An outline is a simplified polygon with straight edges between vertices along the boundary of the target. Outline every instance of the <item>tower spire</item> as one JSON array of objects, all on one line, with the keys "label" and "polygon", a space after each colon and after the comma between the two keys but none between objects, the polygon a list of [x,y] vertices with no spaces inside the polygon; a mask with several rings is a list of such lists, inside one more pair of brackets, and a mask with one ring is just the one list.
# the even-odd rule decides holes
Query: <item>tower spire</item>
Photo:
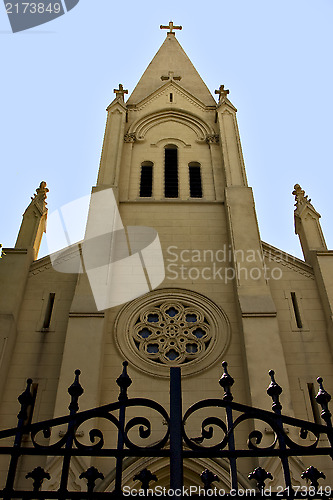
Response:
[{"label": "tower spire", "polygon": [[147,68],[126,103],[130,107],[139,103],[168,82],[177,82],[177,84],[206,106],[212,106],[216,107],[216,102],[179,42],[173,30],[182,29],[182,26],[175,26],[171,20],[168,26],[161,25],[160,28],[168,30],[167,35],[160,48]]}]

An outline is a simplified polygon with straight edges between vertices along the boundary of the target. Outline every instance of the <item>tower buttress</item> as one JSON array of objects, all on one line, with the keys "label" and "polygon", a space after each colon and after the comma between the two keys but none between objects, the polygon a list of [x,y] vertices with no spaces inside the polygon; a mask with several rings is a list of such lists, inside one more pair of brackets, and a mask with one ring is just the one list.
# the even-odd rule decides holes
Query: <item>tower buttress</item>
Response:
[{"label": "tower buttress", "polygon": [[125,91],[120,83],[119,89],[115,89],[116,97],[107,109],[108,114],[106,127],[102,151],[99,171],[97,183],[98,186],[104,186],[113,187],[116,195],[118,186],[120,162],[121,161],[124,138],[124,134],[126,119],[126,106],[124,102],[124,94],[128,92],[126,89]]},{"label": "tower buttress", "polygon": [[224,165],[226,186],[247,186],[247,182],[245,168],[237,122],[236,115],[237,110],[226,97],[229,92],[230,91],[224,90],[222,85],[219,90],[214,92],[219,93],[219,102],[217,106],[217,119],[220,131],[222,156]]},{"label": "tower buttress", "polygon": [[299,184],[296,184],[292,193],[295,197],[296,203],[296,208],[294,212],[295,228],[295,232],[299,237],[305,260],[310,263],[313,268],[320,296],[322,300],[328,331],[328,339],[333,351],[333,283],[332,279],[333,271],[333,250],[328,250],[319,220],[321,216],[314,208],[304,191]]},{"label": "tower buttress", "polygon": [[45,232],[47,215],[46,198],[48,190],[45,182],[41,182],[40,185],[25,212],[16,243],[15,248],[5,248],[5,257],[0,260],[0,282],[2,286],[0,292],[0,338],[0,397],[6,385],[17,337],[17,326],[20,314],[21,306],[25,291],[29,271],[32,261],[36,260],[41,242],[43,232]]},{"label": "tower buttress", "polygon": [[247,183],[245,168],[236,116],[236,109],[227,98],[228,91],[222,86],[216,92],[219,96],[219,102],[217,106],[217,120],[220,131],[220,139],[225,179],[225,203],[231,250],[235,273],[235,293],[237,298],[240,320],[242,327],[249,384],[250,400],[251,405],[264,407],[267,403],[265,397],[265,380],[258,381],[258,367],[261,372],[268,372],[272,367],[279,366],[279,378],[284,388],[285,405],[291,413],[291,402],[288,375],[281,342],[276,308],[266,276],[266,271],[252,190]]}]

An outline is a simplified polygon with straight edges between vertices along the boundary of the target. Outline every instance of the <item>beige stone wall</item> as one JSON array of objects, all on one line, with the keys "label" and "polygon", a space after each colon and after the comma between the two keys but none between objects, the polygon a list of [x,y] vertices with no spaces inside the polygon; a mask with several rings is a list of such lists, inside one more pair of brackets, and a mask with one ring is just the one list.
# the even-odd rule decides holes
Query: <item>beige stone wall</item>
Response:
[{"label": "beige stone wall", "polygon": [[[324,308],[320,297],[317,283],[312,268],[294,258],[281,258],[281,254],[276,254],[274,259],[267,257],[266,264],[271,268],[280,269],[281,279],[270,279],[270,286],[273,299],[277,308],[277,316],[290,385],[291,397],[295,417],[313,422],[315,418],[312,402],[318,410],[316,415],[319,423],[325,424],[320,417],[321,408],[313,400],[313,395],[317,394],[319,387],[316,380],[320,375],[324,380],[324,385],[328,392],[332,392],[333,382],[333,373],[332,356],[328,336],[328,327],[325,319]],[[327,478],[326,485],[331,485],[333,477],[333,468],[330,460],[325,457],[312,457],[301,459],[306,466],[314,465],[320,470],[324,470]],[[295,293],[299,310],[302,327],[298,328],[293,303],[291,297],[291,292]],[[277,382],[278,380],[278,367],[275,367]],[[323,439],[321,445],[330,445]],[[311,385],[313,385],[312,398],[310,395]],[[312,443],[314,438],[310,438],[307,443]],[[280,275],[277,270],[275,276]]]},{"label": "beige stone wall", "polygon": [[[38,383],[37,402],[34,413],[34,420],[52,418],[66,332],[70,307],[73,297],[77,275],[57,273],[51,267],[47,258],[41,261],[34,263],[28,278],[17,324],[17,339],[13,355],[11,359],[10,368],[1,407],[1,413],[2,427],[11,427],[16,425],[16,416],[19,406],[16,397],[24,390],[26,378],[32,378],[34,383]],[[55,301],[49,331],[42,331],[43,324],[49,293],[55,293]]]}]

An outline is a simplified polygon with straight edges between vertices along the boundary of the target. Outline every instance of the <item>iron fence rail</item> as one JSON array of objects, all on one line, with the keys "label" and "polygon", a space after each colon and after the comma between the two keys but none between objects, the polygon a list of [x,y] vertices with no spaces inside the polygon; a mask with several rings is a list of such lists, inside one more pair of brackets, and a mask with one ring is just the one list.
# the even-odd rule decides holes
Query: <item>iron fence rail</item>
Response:
[{"label": "iron fence rail", "polygon": [[[96,408],[79,412],[78,401],[83,392],[79,379],[80,371],[75,371],[75,380],[68,390],[71,397],[69,415],[26,425],[29,407],[33,404],[31,390],[32,380],[28,379],[26,389],[18,398],[21,405],[17,427],[0,431],[0,455],[10,457],[5,486],[0,492],[0,498],[5,500],[18,499],[74,499],[125,498],[123,486],[124,459],[148,457],[155,458],[167,458],[170,463],[170,490],[174,498],[185,498],[183,491],[183,462],[187,459],[227,459],[229,463],[230,489],[222,495],[227,498],[242,497],[237,469],[237,460],[244,458],[277,457],[281,462],[284,480],[283,489],[265,495],[266,481],[273,478],[270,472],[258,467],[247,476],[254,481],[252,498],[331,498],[332,492],[320,485],[321,479],[325,479],[325,474],[311,465],[301,474],[306,490],[293,487],[288,457],[311,456],[327,456],[333,459],[333,433],[331,415],[328,406],[331,396],[323,389],[322,378],[318,378],[319,390],[315,400],[321,407],[321,416],[326,425],[310,422],[283,415],[279,399],[282,389],[275,381],[274,372],[270,372],[271,381],[267,391],[272,400],[272,412],[234,402],[231,390],[234,381],[228,372],[226,361],[222,364],[224,371],[219,382],[224,391],[222,398],[204,399],[194,404],[182,414],[181,368],[176,367],[170,368],[170,407],[169,411],[155,401],[145,398],[128,398],[127,392],[132,382],[127,372],[127,362],[123,362],[123,372],[116,381],[120,389],[118,401]],[[98,483],[105,478],[94,466],[83,472],[79,478],[87,480],[87,492],[70,491],[69,480],[71,461],[72,457],[86,457],[113,458],[115,462],[114,491],[98,491]],[[47,483],[51,475],[41,467],[37,467],[26,475],[27,489],[15,488],[18,478],[23,479],[19,464],[20,457],[62,457],[62,464],[58,490],[47,491]],[[237,448],[234,435],[241,423],[258,421],[269,426],[274,436],[272,444],[263,445],[263,433],[256,429],[249,432],[246,446]],[[89,433],[90,444],[82,443],[76,433],[80,426],[90,421],[95,424],[102,418],[115,427],[116,447],[107,447],[102,429],[93,427]],[[161,438],[153,443],[141,445],[136,444],[131,437],[134,431],[143,442],[152,437],[152,424],[147,416],[140,416],[139,408],[156,412],[165,427]],[[201,435],[194,437],[188,435],[186,424],[193,415],[197,417],[202,409],[209,416],[201,417]],[[133,478],[139,481],[144,492],[153,492],[151,483],[159,479],[146,468]],[[207,469],[201,474],[202,492],[213,491],[220,479]],[[50,440],[52,430],[65,425],[68,429],[54,442]],[[214,493],[206,496],[222,498],[218,486]],[[136,416],[127,415],[129,409],[135,409]],[[313,441],[305,441],[311,433]],[[221,411],[221,416],[215,416],[216,410]],[[192,499],[204,496],[192,494]],[[294,432],[287,433],[287,426]],[[295,440],[296,431],[300,438]],[[13,445],[7,444],[11,438]],[[44,444],[39,441],[42,435]]]}]

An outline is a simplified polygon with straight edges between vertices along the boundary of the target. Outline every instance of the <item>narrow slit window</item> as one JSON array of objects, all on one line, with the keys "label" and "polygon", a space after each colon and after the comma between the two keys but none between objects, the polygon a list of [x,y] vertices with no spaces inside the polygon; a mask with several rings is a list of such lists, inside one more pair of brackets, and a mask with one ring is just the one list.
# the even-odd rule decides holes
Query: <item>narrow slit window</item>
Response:
[{"label": "narrow slit window", "polygon": [[171,92],[169,97],[170,99],[171,104],[173,101],[173,95]]},{"label": "narrow slit window", "polygon": [[175,147],[166,147],[165,150],[165,198],[178,198],[178,149]]},{"label": "narrow slit window", "polygon": [[144,162],[141,166],[141,170],[140,191],[140,197],[151,197],[152,195],[153,170],[153,163],[151,162]]},{"label": "narrow slit window", "polygon": [[303,326],[300,313],[299,307],[297,299],[296,294],[295,292],[291,292],[291,297],[294,311],[297,327],[301,329]]},{"label": "narrow slit window", "polygon": [[201,168],[199,163],[192,163],[190,164],[189,165],[189,171],[190,193],[190,197],[193,198],[202,198],[202,189],[201,172]]},{"label": "narrow slit window", "polygon": [[53,309],[54,307],[55,293],[50,293],[46,309],[45,314],[43,325],[43,330],[48,330],[50,326]]},{"label": "narrow slit window", "polygon": [[320,412],[318,405],[315,398],[316,394],[315,393],[314,384],[312,383],[308,383],[307,385],[311,406],[312,412],[314,420],[315,423],[320,424],[322,423]]}]

